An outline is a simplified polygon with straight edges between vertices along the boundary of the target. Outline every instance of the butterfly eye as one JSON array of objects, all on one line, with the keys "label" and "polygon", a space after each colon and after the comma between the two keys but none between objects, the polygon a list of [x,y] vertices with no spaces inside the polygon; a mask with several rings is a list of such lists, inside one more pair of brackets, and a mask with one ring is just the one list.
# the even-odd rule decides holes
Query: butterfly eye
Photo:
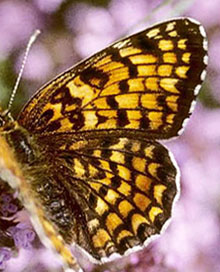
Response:
[{"label": "butterfly eye", "polygon": [[0,114],[0,127],[4,127],[3,126],[5,122],[2,116]]}]

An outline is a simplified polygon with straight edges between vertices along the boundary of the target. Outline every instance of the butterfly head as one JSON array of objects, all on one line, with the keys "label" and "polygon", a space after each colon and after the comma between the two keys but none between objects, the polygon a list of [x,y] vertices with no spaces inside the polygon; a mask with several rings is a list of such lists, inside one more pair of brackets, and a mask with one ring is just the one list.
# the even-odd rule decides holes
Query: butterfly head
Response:
[{"label": "butterfly head", "polygon": [[15,128],[16,124],[16,123],[13,119],[9,110],[8,109],[3,111],[1,107],[0,108],[0,132],[5,131],[3,132],[9,131]]}]

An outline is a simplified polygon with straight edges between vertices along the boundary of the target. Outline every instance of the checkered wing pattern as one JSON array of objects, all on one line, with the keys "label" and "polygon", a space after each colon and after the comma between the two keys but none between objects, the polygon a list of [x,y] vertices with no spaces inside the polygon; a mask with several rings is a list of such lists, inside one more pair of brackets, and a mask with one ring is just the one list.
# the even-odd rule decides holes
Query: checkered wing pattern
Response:
[{"label": "checkered wing pattern", "polygon": [[34,165],[28,168],[27,180],[33,180],[28,185],[34,193],[34,198],[41,208],[37,209],[41,215],[38,221],[42,224],[44,231],[58,252],[70,263],[69,256],[62,245],[74,242],[87,251],[94,259],[101,260],[115,253],[123,254],[130,248],[148,243],[150,237],[160,232],[164,224],[171,215],[173,203],[178,190],[178,172],[174,160],[167,149],[156,141],[160,139],[167,139],[180,133],[184,122],[191,114],[194,102],[205,76],[205,68],[207,64],[207,43],[203,27],[190,19],[183,18],[164,22],[132,36],[119,41],[60,75],[37,92],[25,107],[18,118],[18,124],[30,133],[27,143],[36,149]]},{"label": "checkered wing pattern", "polygon": [[[42,191],[40,197],[44,206],[49,212],[50,220],[59,226],[59,233],[68,244],[75,242],[89,253],[94,259],[102,260],[114,253],[122,255],[131,247],[143,245],[151,235],[159,234],[165,222],[171,215],[172,205],[177,192],[177,170],[167,149],[159,143],[138,139],[138,133],[135,139],[124,137],[100,137],[95,139],[83,140],[73,143],[67,138],[59,149],[56,162],[51,162],[53,171],[48,177],[51,181],[53,190],[49,189]],[[59,212],[54,212],[54,203],[58,203],[56,191],[60,191],[59,202],[65,202]],[[43,187],[46,182],[46,178],[34,184],[38,188]],[[57,144],[52,142],[47,154],[53,153],[53,146]],[[53,160],[47,156],[45,162]],[[60,189],[56,188],[61,185]]]},{"label": "checkered wing pattern", "polygon": [[180,19],[162,23],[137,34],[119,41],[61,75],[52,81],[37,93],[30,101],[20,115],[19,123],[34,133],[68,133],[85,132],[126,130],[129,134],[134,130],[143,131],[146,138],[161,139],[169,138],[176,135],[183,125],[183,121],[191,114],[191,106],[204,78],[204,70],[206,66],[206,41],[203,35],[204,30],[197,24],[188,19]]}]

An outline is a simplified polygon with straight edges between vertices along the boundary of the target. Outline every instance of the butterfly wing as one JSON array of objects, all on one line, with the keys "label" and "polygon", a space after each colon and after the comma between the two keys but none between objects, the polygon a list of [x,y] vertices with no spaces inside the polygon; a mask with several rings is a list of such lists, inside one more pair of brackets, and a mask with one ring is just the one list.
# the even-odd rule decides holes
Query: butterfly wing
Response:
[{"label": "butterfly wing", "polygon": [[[171,214],[173,202],[178,190],[178,172],[174,161],[166,148],[154,140],[166,139],[178,134],[183,125],[183,121],[191,114],[193,102],[205,77],[204,70],[207,63],[207,45],[204,29],[197,23],[189,19],[176,19],[156,25],[144,31],[115,43],[60,75],[38,91],[25,107],[18,118],[18,123],[29,131],[35,144],[41,150],[36,167],[30,168],[26,174],[30,179],[36,199],[40,200],[44,216],[59,234],[67,244],[75,242],[95,259],[100,260],[115,253],[123,254],[130,248],[148,243],[150,237],[159,233]],[[47,237],[51,235],[47,228]],[[56,247],[61,254],[61,247]]]},{"label": "butterfly wing", "polygon": [[37,92],[22,111],[18,119],[19,123],[28,130],[35,134],[76,133],[102,131],[117,131],[126,130],[129,135],[134,130],[142,132],[145,137],[157,139],[165,139],[177,135],[183,125],[183,121],[191,114],[192,104],[200,88],[205,75],[204,71],[207,61],[206,50],[207,44],[204,30],[201,25],[189,19],[179,19],[161,23],[146,30],[117,42],[67,71],[59,76]]},{"label": "butterfly wing", "polygon": [[[170,218],[174,199],[177,194],[178,180],[179,176],[174,162],[167,149],[160,144],[155,142],[146,141],[137,135],[136,139],[124,137],[119,138],[107,136],[74,142],[67,137],[56,154],[53,148],[57,149],[56,143],[58,138],[53,139],[44,159],[42,158],[43,164],[50,164],[51,170],[41,179],[36,179],[34,191],[40,192],[38,198],[42,201],[42,206],[46,207],[47,219],[54,223],[59,232],[67,244],[75,243],[85,250],[96,260],[102,260],[114,253],[122,255],[130,248],[143,245],[152,236],[160,233],[163,225]],[[45,138],[41,138],[40,143],[45,145]],[[53,160],[54,153],[58,157]],[[40,167],[41,177],[43,167]]]}]

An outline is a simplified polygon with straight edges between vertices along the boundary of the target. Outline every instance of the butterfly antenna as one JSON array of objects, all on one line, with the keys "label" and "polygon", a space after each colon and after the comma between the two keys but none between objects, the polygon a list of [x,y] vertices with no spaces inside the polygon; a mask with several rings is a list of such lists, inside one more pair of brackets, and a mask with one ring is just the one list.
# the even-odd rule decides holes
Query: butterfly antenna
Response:
[{"label": "butterfly antenna", "polygon": [[20,71],[18,76],[14,87],[10,97],[7,109],[8,114],[9,113],[17,91],[24,69],[27,59],[29,52],[31,48],[31,47],[40,33],[40,29],[39,31],[38,29],[34,31],[34,32],[31,36],[27,45],[23,59]]}]

